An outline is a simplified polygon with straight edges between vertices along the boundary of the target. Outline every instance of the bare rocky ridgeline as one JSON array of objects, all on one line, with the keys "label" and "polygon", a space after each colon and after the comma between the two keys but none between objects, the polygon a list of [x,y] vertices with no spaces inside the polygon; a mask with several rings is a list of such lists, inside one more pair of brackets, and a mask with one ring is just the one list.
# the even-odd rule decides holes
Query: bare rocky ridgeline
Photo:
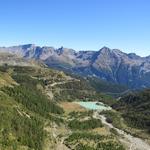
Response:
[{"label": "bare rocky ridgeline", "polygon": [[31,58],[44,61],[44,63],[51,67],[53,67],[79,74],[84,75],[97,77],[109,81],[120,84],[126,85],[131,88],[141,88],[150,87],[150,56],[146,57],[141,57],[133,53],[127,54],[117,49],[110,49],[106,47],[104,47],[98,51],[91,51],[93,50],[85,51],[74,51],[76,50],[60,47],[62,48],[57,49],[53,47],[42,47],[36,46],[32,44],[27,44],[29,45],[24,45],[9,47],[2,47],[0,48],[0,52],[8,52],[26,58]]}]

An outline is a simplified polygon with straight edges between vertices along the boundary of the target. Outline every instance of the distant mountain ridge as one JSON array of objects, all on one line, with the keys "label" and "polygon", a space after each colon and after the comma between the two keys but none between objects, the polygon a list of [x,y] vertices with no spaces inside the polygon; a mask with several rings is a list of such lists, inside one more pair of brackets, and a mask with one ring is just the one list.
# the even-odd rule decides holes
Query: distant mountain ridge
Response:
[{"label": "distant mountain ridge", "polygon": [[51,67],[59,68],[60,69],[70,71],[74,73],[75,73],[86,76],[92,76],[106,80],[111,82],[120,84],[125,85],[131,88],[145,88],[150,87],[150,56],[145,57],[141,57],[133,53],[131,53],[127,54],[117,49],[111,49],[107,47],[103,47],[98,51],[75,51],[75,50],[62,47],[57,49],[53,47],[42,47],[36,46],[32,44],[26,44],[28,45],[24,45],[9,47],[2,47],[0,48],[0,52],[8,52],[26,58],[32,58],[37,60],[41,60],[46,64]]}]

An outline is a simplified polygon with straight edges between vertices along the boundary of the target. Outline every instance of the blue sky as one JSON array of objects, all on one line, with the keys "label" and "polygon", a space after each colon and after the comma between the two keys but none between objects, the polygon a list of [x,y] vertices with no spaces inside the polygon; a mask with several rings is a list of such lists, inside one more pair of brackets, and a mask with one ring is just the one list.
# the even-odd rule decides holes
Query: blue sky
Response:
[{"label": "blue sky", "polygon": [[116,48],[120,49],[125,52],[135,52],[138,54],[143,56],[150,55],[150,0],[0,0],[0,46],[6,46],[24,44],[29,43],[33,43],[37,45],[43,46],[44,45],[58,47],[62,46],[76,49],[77,50],[86,50],[84,49],[93,50],[97,50],[104,46],[107,46],[111,48]]}]

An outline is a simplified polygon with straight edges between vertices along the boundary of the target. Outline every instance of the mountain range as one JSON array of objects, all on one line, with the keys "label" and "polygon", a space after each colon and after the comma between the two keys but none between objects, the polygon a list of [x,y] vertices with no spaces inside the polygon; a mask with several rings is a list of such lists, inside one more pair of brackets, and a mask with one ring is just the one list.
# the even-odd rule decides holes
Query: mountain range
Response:
[{"label": "mountain range", "polygon": [[[138,150],[146,150],[150,149],[149,145],[150,141],[150,126],[150,107],[149,103],[150,97],[150,90],[142,90],[142,92],[133,93],[132,90],[126,90],[126,88],[116,84],[119,81],[113,80],[105,79],[113,83],[100,79],[104,76],[97,76],[101,74],[92,73],[92,69],[88,74],[76,67],[88,67],[90,64],[96,70],[96,65],[102,68],[96,71],[99,72],[105,73],[104,66],[108,67],[114,65],[113,60],[118,62],[114,54],[116,50],[112,50],[105,47],[98,51],[87,51],[77,52],[73,50],[63,48],[57,49],[51,48],[52,55],[44,55],[43,49],[34,45],[26,45],[7,48],[1,48],[0,59],[0,150],[30,150],[72,150],[70,149],[79,150],[97,150],[101,149],[104,150],[108,149],[115,150],[128,150],[132,147]],[[54,69],[49,68],[47,65],[61,69],[84,75],[84,77],[74,74],[67,73]],[[132,54],[126,54],[117,50],[117,52],[123,54],[117,58],[121,61],[127,59]],[[148,57],[143,58],[134,55],[134,59],[136,63],[146,59],[148,64]],[[80,105],[80,103],[90,104],[91,107],[94,103],[92,110]],[[95,104],[98,108],[98,110],[94,110]],[[102,111],[103,108],[110,109],[106,111]],[[46,53],[51,50],[47,48]],[[80,59],[81,64],[78,63]]]},{"label": "mountain range", "polygon": [[50,67],[53,67],[59,69],[68,71],[77,74],[85,76],[89,76],[98,78],[103,79],[110,82],[128,86],[129,88],[136,89],[145,88],[150,87],[150,56],[145,57],[141,57],[137,55],[134,53],[130,53],[128,54],[121,51],[117,49],[111,49],[107,47],[104,47],[97,51],[88,50],[82,51],[76,51],[72,49],[62,47],[57,49],[53,47],[42,47],[31,44],[16,46],[8,47],[0,47],[0,52],[6,52],[17,55],[17,56],[29,59],[34,59],[42,61],[47,65]]}]

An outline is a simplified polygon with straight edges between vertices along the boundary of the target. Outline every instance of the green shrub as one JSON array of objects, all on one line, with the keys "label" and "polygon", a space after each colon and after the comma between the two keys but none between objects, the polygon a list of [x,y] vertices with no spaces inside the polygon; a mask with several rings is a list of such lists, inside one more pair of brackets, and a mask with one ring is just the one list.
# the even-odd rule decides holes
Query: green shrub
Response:
[{"label": "green shrub", "polygon": [[75,119],[69,122],[68,126],[72,129],[79,130],[84,130],[93,129],[99,127],[103,127],[103,125],[99,119],[90,118],[89,120],[81,121]]}]

